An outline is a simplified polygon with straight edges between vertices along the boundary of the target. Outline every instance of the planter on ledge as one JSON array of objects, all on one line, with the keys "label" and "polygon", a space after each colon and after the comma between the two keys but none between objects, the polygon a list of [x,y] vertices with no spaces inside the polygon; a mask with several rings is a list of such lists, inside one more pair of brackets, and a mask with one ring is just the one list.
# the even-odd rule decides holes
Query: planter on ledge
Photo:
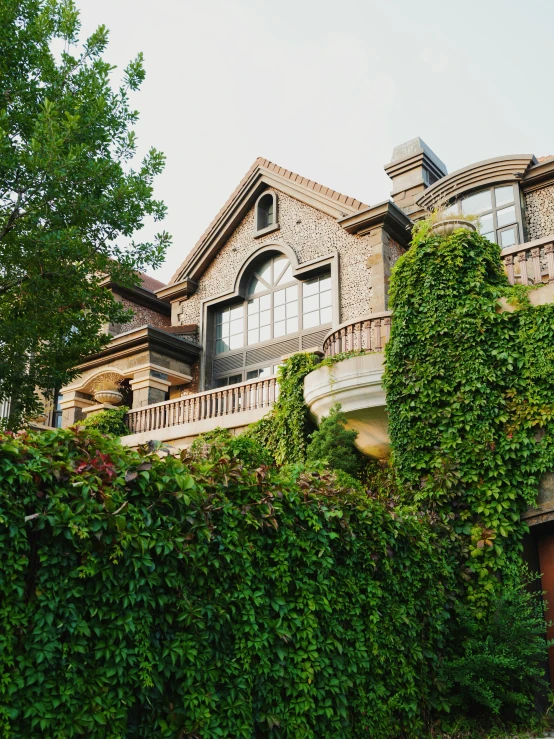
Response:
[{"label": "planter on ledge", "polygon": [[451,219],[446,219],[438,221],[430,228],[429,233],[445,236],[451,235],[454,231],[462,228],[471,231],[477,231],[475,224],[462,218],[453,218]]}]

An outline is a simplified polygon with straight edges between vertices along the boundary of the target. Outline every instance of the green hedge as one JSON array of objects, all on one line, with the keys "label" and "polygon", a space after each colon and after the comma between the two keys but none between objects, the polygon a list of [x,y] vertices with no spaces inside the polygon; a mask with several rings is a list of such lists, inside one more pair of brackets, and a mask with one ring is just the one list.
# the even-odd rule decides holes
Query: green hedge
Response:
[{"label": "green hedge", "polygon": [[299,465],[279,469],[246,464],[247,445],[196,446],[192,457],[172,458],[136,454],[91,430],[0,436],[0,734],[4,737],[289,737],[420,737],[425,716],[442,702],[435,677],[447,633],[452,575],[442,551],[444,537],[421,517],[388,506],[355,489],[341,488],[331,473],[306,473]]}]

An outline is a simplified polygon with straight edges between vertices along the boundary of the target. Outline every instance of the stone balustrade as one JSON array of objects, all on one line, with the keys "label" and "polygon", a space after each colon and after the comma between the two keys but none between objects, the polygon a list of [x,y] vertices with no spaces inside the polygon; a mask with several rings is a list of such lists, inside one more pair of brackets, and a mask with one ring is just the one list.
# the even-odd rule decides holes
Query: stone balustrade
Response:
[{"label": "stone balustrade", "polygon": [[215,419],[247,411],[269,408],[275,401],[278,396],[278,386],[275,377],[269,377],[203,392],[156,404],[130,410],[124,418],[130,434],[134,434],[163,429],[210,419]]},{"label": "stone balustrade", "polygon": [[390,336],[391,311],[377,313],[345,323],[329,332],[324,340],[323,347],[325,357],[331,357],[344,352],[355,351],[379,352],[383,350]]},{"label": "stone balustrade", "polygon": [[533,285],[554,280],[554,235],[504,249],[501,254],[502,261],[510,284]]}]

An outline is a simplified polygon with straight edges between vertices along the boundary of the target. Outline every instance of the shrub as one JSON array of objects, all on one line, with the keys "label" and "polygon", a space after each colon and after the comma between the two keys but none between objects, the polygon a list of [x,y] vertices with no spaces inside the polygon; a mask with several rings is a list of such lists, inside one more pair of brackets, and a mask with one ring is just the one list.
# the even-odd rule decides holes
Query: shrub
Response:
[{"label": "shrub", "polygon": [[340,404],[335,404],[330,410],[329,415],[321,419],[318,429],[310,435],[310,441],[307,451],[307,461],[324,460],[333,470],[341,470],[354,477],[360,472],[361,466],[360,455],[354,446],[354,442],[358,435],[358,431],[345,429],[346,417],[342,412]]},{"label": "shrub", "polygon": [[536,695],[545,695],[548,689],[545,677],[546,643],[542,598],[539,593],[530,592],[524,585],[508,585],[495,597],[486,620],[477,620],[473,611],[466,606],[460,605],[458,612],[460,627],[459,637],[462,643],[461,653],[447,661],[443,668],[443,678],[450,692],[452,704],[462,710],[465,715],[490,722],[491,718],[498,717],[505,721],[528,720],[534,712]]},{"label": "shrub", "polygon": [[104,409],[88,417],[82,424],[87,428],[95,429],[101,433],[118,437],[127,435],[129,432],[124,421],[125,414],[129,409],[124,406],[116,408]]},{"label": "shrub", "polygon": [[444,556],[442,532],[406,509],[391,510],[352,487],[340,488],[332,473],[248,466],[236,441],[221,441],[219,452],[160,457],[130,450],[81,426],[75,430],[0,436],[0,734],[4,737],[178,737],[272,737],[276,739],[421,736],[427,707],[441,702],[434,675],[446,640],[452,575]]}]

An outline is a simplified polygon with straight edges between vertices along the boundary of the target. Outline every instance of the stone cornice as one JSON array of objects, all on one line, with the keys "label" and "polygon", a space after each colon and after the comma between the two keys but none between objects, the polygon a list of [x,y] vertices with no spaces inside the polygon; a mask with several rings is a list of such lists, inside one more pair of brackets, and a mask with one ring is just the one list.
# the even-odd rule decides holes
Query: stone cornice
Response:
[{"label": "stone cornice", "polygon": [[412,221],[402,210],[391,201],[385,201],[372,207],[339,220],[340,225],[350,234],[365,235],[374,228],[382,227],[396,240],[404,247],[408,246],[411,236]]},{"label": "stone cornice", "polygon": [[156,295],[160,301],[164,301],[168,303],[188,297],[196,291],[197,287],[197,283],[193,280],[186,278],[178,282],[164,287],[156,291]]},{"label": "stone cornice", "polygon": [[164,315],[171,315],[171,307],[161,300],[153,293],[139,286],[125,287],[118,284],[108,279],[102,284],[114,293],[138,305],[149,308]]},{"label": "stone cornice", "polygon": [[521,184],[522,189],[525,193],[540,189],[549,185],[554,184],[554,156],[548,159],[532,166],[527,170]]},{"label": "stone cornice", "polygon": [[441,179],[428,188],[416,201],[417,205],[429,210],[467,192],[476,188],[490,186],[497,183],[520,182],[530,166],[536,164],[535,156],[528,154],[499,157],[482,161],[464,168],[460,169]]},{"label": "stone cornice", "polygon": [[145,350],[152,350],[183,362],[190,363],[196,362],[202,351],[202,347],[191,340],[169,333],[159,328],[151,326],[145,326],[125,332],[112,338],[109,344],[100,352],[90,357],[77,367],[82,371],[104,364],[109,359],[110,361],[138,353]]}]

